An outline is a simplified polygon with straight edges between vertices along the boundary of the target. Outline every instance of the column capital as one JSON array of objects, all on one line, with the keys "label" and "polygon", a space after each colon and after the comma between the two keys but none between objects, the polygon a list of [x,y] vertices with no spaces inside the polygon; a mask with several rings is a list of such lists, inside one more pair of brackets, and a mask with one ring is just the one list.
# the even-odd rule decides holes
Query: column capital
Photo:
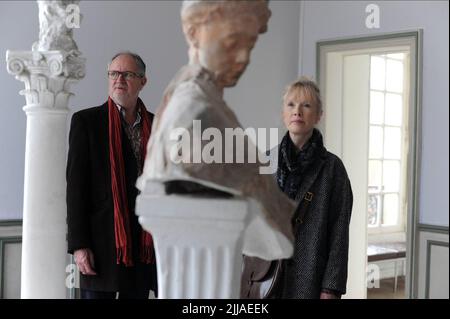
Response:
[{"label": "column capital", "polygon": [[10,51],[6,51],[7,71],[25,84],[25,89],[19,92],[26,97],[26,108],[41,107],[52,109],[59,108],[67,108],[69,98],[72,94],[69,90],[69,85],[83,78],[85,74],[85,59],[73,51],[69,53],[60,50],[48,51]]},{"label": "column capital", "polygon": [[85,74],[85,60],[82,56],[73,38],[73,29],[78,28],[81,17],[78,6],[79,0],[66,0],[62,1],[46,0],[37,1],[39,12],[39,40],[34,43],[31,51],[7,51],[6,55],[7,65],[7,71],[25,84],[25,89],[19,92],[26,97],[26,105],[24,109],[27,112],[44,110],[49,111],[60,111],[67,110],[68,100],[72,94],[69,90],[69,85],[83,78]]}]

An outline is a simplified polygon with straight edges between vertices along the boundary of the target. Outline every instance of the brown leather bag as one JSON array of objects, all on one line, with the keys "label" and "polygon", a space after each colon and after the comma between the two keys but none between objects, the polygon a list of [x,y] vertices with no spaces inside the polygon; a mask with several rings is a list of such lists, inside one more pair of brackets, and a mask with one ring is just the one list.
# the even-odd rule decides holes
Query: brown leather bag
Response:
[{"label": "brown leather bag", "polygon": [[[282,293],[285,263],[287,261],[284,259],[268,261],[257,257],[244,256],[243,263],[243,272],[241,278],[241,288],[240,295],[241,299],[268,299],[281,298],[281,293]],[[296,234],[300,225],[302,223],[308,207],[314,195],[310,192],[307,192],[297,211],[292,218],[292,223],[294,234]]]},{"label": "brown leather bag", "polygon": [[269,261],[255,257],[244,256],[244,270],[241,279],[241,299],[271,299],[279,297],[283,270],[283,260],[275,260]]}]

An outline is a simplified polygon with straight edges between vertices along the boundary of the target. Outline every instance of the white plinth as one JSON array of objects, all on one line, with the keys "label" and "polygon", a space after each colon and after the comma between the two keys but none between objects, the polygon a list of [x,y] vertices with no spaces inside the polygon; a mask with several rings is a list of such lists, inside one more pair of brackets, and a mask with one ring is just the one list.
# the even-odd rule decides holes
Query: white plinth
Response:
[{"label": "white plinth", "polygon": [[205,199],[171,195],[158,197],[142,194],[137,198],[136,209],[141,225],[152,234],[154,241],[157,261],[158,277],[158,297],[162,299],[184,298],[189,299],[239,298],[244,232],[250,220],[249,204],[246,200],[228,199]]}]

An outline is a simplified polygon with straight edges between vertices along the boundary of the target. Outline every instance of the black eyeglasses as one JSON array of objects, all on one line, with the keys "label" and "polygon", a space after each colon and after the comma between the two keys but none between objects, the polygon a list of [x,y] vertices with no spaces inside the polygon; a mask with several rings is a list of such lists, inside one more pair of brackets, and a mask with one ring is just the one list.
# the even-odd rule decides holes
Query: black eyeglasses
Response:
[{"label": "black eyeglasses", "polygon": [[120,75],[126,80],[131,80],[137,78],[141,78],[145,75],[140,74],[130,71],[122,71],[124,72],[118,71],[108,71],[108,77],[112,80],[114,80],[118,79]]}]

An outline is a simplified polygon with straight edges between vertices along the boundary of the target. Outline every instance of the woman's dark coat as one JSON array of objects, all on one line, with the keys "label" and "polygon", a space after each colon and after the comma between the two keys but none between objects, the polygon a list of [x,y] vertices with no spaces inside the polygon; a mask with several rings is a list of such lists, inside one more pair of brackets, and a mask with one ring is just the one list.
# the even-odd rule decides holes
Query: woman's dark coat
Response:
[{"label": "woman's dark coat", "polygon": [[295,240],[293,257],[285,263],[284,289],[282,294],[282,298],[319,298],[322,290],[329,290],[345,295],[346,289],[349,239],[349,227],[353,198],[350,182],[343,164],[339,158],[325,149],[320,132],[315,129],[312,137],[300,154],[295,154],[295,148],[287,134],[280,145],[277,156],[278,162],[277,181],[284,192],[299,203],[304,197],[307,192],[311,192],[313,197],[305,216],[303,224],[299,225]]}]

